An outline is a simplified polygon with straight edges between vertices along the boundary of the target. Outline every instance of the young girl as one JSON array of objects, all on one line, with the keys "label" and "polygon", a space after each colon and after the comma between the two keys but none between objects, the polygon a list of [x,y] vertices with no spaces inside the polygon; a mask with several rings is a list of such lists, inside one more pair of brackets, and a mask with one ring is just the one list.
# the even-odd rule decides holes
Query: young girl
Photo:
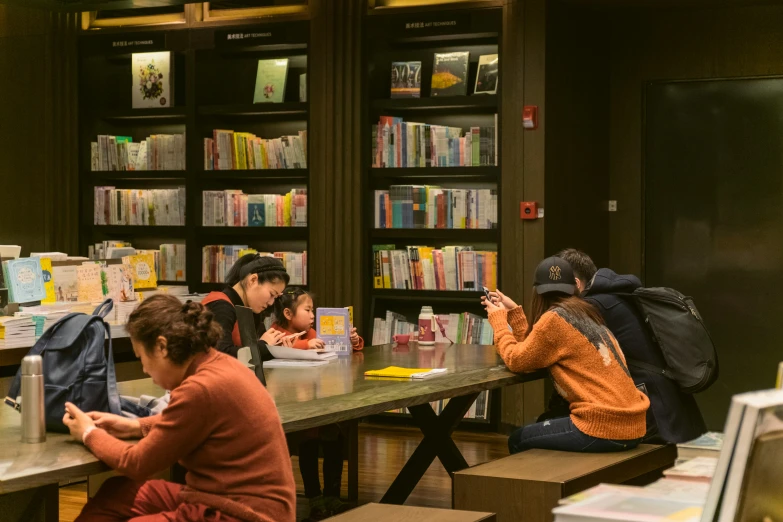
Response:
[{"label": "young girl", "polygon": [[[343,453],[344,439],[342,433],[337,425],[330,425],[304,432],[299,447],[299,466],[310,508],[309,520],[314,521],[321,520],[348,510],[354,506],[340,501],[341,480],[344,460]],[[275,303],[275,322],[272,328],[286,335],[304,332],[293,344],[294,349],[318,349],[324,347],[324,342],[317,338],[317,333],[313,327],[315,316],[312,296],[300,288],[288,287]],[[358,351],[364,347],[364,341],[352,327],[351,340],[353,350]],[[324,461],[323,465],[324,481],[323,496],[322,493],[318,467],[319,448],[323,448]]]},{"label": "young girl", "polygon": [[508,440],[511,454],[534,448],[582,452],[612,452],[636,447],[646,432],[646,411],[649,406],[649,399],[635,387],[618,344],[605,325],[601,316],[592,305],[576,296],[577,284],[572,268],[564,259],[553,257],[543,260],[536,269],[531,322],[527,320],[524,310],[499,290],[490,294],[491,300],[483,299],[495,336],[498,352],[510,370],[519,373],[545,368],[549,370],[558,393],[569,402],[570,415],[523,427],[512,433]]},{"label": "young girl", "polygon": [[[130,316],[126,327],[136,356],[140,358],[144,371],[155,383],[171,392],[170,404],[161,414],[141,419],[130,419],[112,414],[80,411],[75,405],[67,402],[64,420],[73,438],[83,443],[101,460],[125,476],[109,479],[86,505],[77,521],[82,522],[140,520],[155,522],[194,520],[234,522],[293,522],[295,518],[295,485],[284,433],[273,399],[256,377],[234,358],[214,349],[221,332],[210,311],[198,303],[183,304],[174,296],[158,295],[145,300]],[[161,480],[145,480],[177,462],[187,470],[185,486]],[[120,439],[141,439],[136,445]]]}]

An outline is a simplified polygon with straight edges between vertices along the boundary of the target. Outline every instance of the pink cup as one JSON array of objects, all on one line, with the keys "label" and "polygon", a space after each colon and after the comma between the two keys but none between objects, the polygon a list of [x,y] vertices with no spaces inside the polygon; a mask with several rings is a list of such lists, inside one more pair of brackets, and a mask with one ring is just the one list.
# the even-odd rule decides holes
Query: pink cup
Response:
[{"label": "pink cup", "polygon": [[410,339],[410,335],[408,334],[397,334],[393,336],[393,340],[397,343],[403,345],[407,345]]}]

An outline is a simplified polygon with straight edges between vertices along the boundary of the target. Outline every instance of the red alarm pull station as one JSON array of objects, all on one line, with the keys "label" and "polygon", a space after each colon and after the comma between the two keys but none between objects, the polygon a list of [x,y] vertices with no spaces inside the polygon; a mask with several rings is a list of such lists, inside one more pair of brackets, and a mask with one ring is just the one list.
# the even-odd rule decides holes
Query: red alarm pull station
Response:
[{"label": "red alarm pull station", "polygon": [[537,219],[538,215],[538,211],[537,202],[520,202],[520,218],[524,220],[532,220]]},{"label": "red alarm pull station", "polygon": [[538,106],[524,106],[523,111],[523,127],[527,130],[533,130],[538,128]]}]

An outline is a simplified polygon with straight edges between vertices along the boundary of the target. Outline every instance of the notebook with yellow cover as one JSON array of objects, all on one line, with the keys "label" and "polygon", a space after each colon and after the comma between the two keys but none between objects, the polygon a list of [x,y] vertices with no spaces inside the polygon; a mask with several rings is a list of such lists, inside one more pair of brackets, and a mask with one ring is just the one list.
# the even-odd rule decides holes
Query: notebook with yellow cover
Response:
[{"label": "notebook with yellow cover", "polygon": [[407,368],[392,366],[383,369],[366,371],[364,375],[371,377],[381,377],[407,379],[415,379],[424,378],[446,372],[446,369],[433,369],[411,368]]},{"label": "notebook with yellow cover", "polygon": [[131,266],[132,270],[134,286],[134,290],[147,289],[157,289],[157,280],[154,259],[154,254],[149,254],[139,254],[132,256],[123,257],[123,263]]}]

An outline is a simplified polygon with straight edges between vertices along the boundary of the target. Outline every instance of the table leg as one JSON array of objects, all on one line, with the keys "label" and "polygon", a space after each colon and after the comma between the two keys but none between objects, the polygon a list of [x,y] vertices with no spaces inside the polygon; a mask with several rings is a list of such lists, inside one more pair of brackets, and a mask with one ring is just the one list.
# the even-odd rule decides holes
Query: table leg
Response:
[{"label": "table leg", "polygon": [[59,522],[59,488],[57,483],[41,487],[0,495],[0,510],[3,522]]},{"label": "table leg", "polygon": [[451,438],[451,435],[478,396],[477,393],[451,399],[438,417],[429,404],[418,405],[408,408],[413,419],[425,436],[393,482],[381,500],[382,503],[397,504],[403,504],[436,457],[440,460],[446,470],[452,475],[457,471],[468,467],[467,463],[456,445]]},{"label": "table leg", "polygon": [[348,500],[354,502],[358,501],[359,491],[359,453],[358,430],[358,420],[353,420],[345,423],[348,452]]}]

